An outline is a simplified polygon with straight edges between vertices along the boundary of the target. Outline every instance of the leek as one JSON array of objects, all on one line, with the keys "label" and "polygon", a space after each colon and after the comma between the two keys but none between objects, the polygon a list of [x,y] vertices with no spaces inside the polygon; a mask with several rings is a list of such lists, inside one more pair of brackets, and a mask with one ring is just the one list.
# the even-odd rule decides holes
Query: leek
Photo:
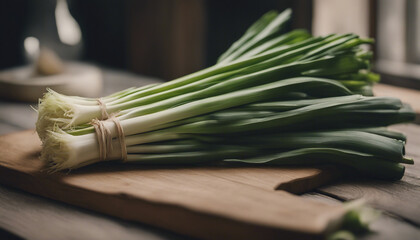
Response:
[{"label": "leek", "polygon": [[[212,161],[249,164],[288,165],[305,165],[334,164],[372,177],[395,180],[404,175],[404,164],[413,164],[413,160],[405,156],[405,136],[401,133],[389,131],[385,128],[392,124],[412,121],[416,115],[409,106],[394,98],[372,97],[372,86],[380,77],[370,71],[371,52],[361,49],[360,45],[373,43],[372,39],[362,39],[353,34],[314,37],[300,29],[283,34],[282,29],[290,18],[291,10],[279,14],[274,11],[267,13],[247,30],[245,34],[223,54],[215,65],[192,74],[164,83],[129,89],[98,99],[66,96],[51,90],[39,101],[37,131],[43,143],[41,158],[50,164],[52,171],[77,168],[102,161],[108,161],[126,158],[127,162],[142,164],[194,164]],[[97,132],[99,122],[107,133]]]}]

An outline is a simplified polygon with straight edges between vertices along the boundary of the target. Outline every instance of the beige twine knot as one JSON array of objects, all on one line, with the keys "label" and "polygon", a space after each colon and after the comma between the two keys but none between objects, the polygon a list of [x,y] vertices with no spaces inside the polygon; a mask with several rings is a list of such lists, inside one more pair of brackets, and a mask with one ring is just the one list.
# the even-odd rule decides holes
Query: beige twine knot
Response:
[{"label": "beige twine knot", "polygon": [[127,161],[127,150],[125,142],[125,137],[123,129],[118,118],[114,116],[116,115],[108,116],[108,119],[104,120],[93,119],[91,122],[95,130],[99,146],[99,157],[101,161],[107,160],[111,155],[113,151],[111,130],[104,124],[106,121],[110,121],[114,122],[117,131],[117,138],[119,142],[121,151],[121,160]]},{"label": "beige twine knot", "polygon": [[106,108],[106,104],[103,102],[101,98],[97,98],[99,99],[96,99],[101,110],[101,114],[102,118],[101,120],[105,120],[110,118],[109,114],[108,113]]}]

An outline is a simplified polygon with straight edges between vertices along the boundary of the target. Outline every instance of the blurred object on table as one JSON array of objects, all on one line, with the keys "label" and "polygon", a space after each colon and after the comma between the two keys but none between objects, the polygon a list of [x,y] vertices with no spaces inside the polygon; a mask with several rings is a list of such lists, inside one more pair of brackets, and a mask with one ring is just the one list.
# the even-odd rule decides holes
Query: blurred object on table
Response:
[{"label": "blurred object on table", "polygon": [[47,88],[49,88],[66,95],[75,95],[87,97],[97,97],[101,96],[102,90],[102,74],[99,68],[87,64],[75,62],[68,62],[62,63],[60,59],[50,50],[45,49],[40,52],[36,65],[27,65],[22,67],[18,67],[2,71],[0,71],[0,99],[30,102],[37,102],[40,97],[45,93]]},{"label": "blurred object on table", "polygon": [[63,62],[58,55],[63,56],[68,60],[70,59],[74,60],[80,58],[82,53],[83,45],[82,37],[80,28],[77,22],[70,14],[66,0],[47,0],[39,4],[36,2],[29,2],[28,24],[24,28],[22,45],[23,53],[28,64],[24,66],[4,70],[0,72],[0,98],[4,99],[17,101],[36,102],[46,91],[49,88],[64,94],[88,97],[100,97],[102,89],[102,76],[100,70],[93,66],[82,63],[70,62]]},{"label": "blurred object on table", "polygon": [[36,61],[35,66],[35,74],[42,75],[51,75],[63,73],[65,69],[65,67],[63,63],[59,57],[55,54],[55,52],[45,47],[40,50],[38,58]]},{"label": "blurred object on table", "polygon": [[46,47],[53,50],[60,57],[67,60],[73,60],[80,59],[82,56],[84,42],[82,37],[81,30],[79,25],[70,12],[68,7],[67,0],[45,0],[41,2],[33,1],[28,1],[29,9],[25,27],[24,25],[22,40],[22,50],[26,58],[27,62],[33,62],[37,51],[29,52],[27,46],[28,40],[34,41],[38,41],[40,48]]}]

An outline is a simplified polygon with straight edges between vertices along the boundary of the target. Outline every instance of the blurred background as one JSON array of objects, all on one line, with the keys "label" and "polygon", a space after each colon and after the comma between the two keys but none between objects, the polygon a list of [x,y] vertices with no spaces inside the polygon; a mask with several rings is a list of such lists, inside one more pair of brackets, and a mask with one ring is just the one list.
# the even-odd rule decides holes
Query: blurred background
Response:
[{"label": "blurred background", "polygon": [[43,46],[53,50],[63,59],[68,60],[90,62],[105,68],[118,69],[168,80],[193,72],[215,63],[217,58],[230,44],[241,36],[248,26],[268,10],[293,8],[294,17],[289,29],[304,28],[316,35],[353,32],[365,37],[372,37],[377,40],[374,46],[375,56],[375,69],[382,74],[384,82],[416,88],[420,88],[420,27],[420,0],[266,0],[262,1],[246,0],[215,1],[205,0],[62,0],[14,0],[16,1],[0,1],[0,70],[27,64],[32,61],[35,53]]}]

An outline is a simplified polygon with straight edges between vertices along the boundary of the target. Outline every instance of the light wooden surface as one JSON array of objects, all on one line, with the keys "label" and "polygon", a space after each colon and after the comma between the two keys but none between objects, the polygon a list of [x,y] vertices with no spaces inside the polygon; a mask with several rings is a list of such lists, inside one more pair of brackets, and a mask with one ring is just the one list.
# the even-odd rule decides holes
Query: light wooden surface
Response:
[{"label": "light wooden surface", "polygon": [[[1,185],[0,190],[0,235],[5,232],[28,239],[151,239],[187,239],[184,237],[165,230],[153,228],[148,225],[122,220],[79,208],[10,188]],[[402,181],[392,182],[379,182],[368,180],[359,183],[351,180],[321,188],[303,195],[306,198],[331,204],[340,203],[346,199],[352,199],[358,197],[367,197],[368,201],[383,212],[382,217],[372,224],[372,232],[358,237],[358,239],[372,240],[377,239],[401,239],[405,240],[418,239],[420,235],[420,226],[415,220],[420,218],[416,207],[420,199],[418,191],[412,190],[419,187],[420,169],[418,161],[420,154],[419,144],[420,140],[420,126],[412,124],[395,126],[408,136],[407,153],[414,157],[416,164],[407,167],[405,176]],[[36,114],[27,104],[0,102],[0,135],[24,129],[33,129],[34,125]],[[143,85],[157,80],[120,72],[107,70],[104,72],[105,82],[104,95],[129,87]],[[399,97],[405,94],[398,90],[390,92],[391,96]],[[413,99],[419,99],[420,95],[415,91]]]},{"label": "light wooden surface", "polygon": [[409,103],[413,109],[417,114],[416,121],[416,123],[420,123],[420,94],[418,90],[399,87],[383,84],[377,84],[374,89],[374,93],[376,96],[395,97],[400,99],[404,102]]},{"label": "light wooden surface", "polygon": [[399,87],[383,84],[377,84],[374,89],[374,94],[377,96],[382,96],[397,97],[403,101],[409,103],[410,103],[411,107],[418,113],[420,112],[420,95],[418,90],[410,89]]},{"label": "light wooden surface", "polygon": [[131,164],[99,164],[68,173],[48,173],[39,158],[41,143],[33,130],[0,136],[0,182],[8,186],[16,187],[29,192],[121,218],[149,224],[183,234],[204,239],[277,239],[282,236],[291,239],[314,239],[325,235],[333,228],[337,228],[337,221],[346,213],[342,205],[332,205],[306,200],[283,191],[276,191],[279,185],[290,185],[301,192],[313,190],[307,187],[315,187],[325,184],[325,180],[331,179],[333,169],[264,167],[234,166],[230,165],[216,166],[148,167]]}]

